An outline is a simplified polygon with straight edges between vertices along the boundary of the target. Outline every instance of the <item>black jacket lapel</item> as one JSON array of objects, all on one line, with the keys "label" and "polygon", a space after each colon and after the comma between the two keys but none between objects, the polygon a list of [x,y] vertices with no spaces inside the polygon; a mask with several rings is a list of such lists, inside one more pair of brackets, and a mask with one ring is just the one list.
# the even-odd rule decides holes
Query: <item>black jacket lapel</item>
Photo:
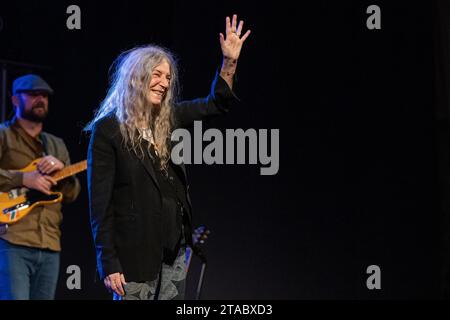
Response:
[{"label": "black jacket lapel", "polygon": [[139,160],[153,180],[159,191],[161,192],[161,190],[155,173],[153,163],[152,165],[152,160],[149,153],[148,146],[148,142],[144,141],[142,146],[144,153],[144,157],[139,157]]}]

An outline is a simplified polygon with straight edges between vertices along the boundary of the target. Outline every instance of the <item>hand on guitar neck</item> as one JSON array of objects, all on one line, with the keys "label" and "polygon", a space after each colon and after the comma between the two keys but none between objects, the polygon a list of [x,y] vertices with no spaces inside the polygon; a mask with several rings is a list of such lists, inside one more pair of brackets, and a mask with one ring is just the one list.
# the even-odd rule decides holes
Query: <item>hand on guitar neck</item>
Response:
[{"label": "hand on guitar neck", "polygon": [[40,160],[36,165],[37,169],[33,171],[23,173],[23,185],[28,188],[37,190],[50,196],[52,186],[56,186],[57,181],[49,175],[64,168],[64,163],[50,155],[42,158]]}]

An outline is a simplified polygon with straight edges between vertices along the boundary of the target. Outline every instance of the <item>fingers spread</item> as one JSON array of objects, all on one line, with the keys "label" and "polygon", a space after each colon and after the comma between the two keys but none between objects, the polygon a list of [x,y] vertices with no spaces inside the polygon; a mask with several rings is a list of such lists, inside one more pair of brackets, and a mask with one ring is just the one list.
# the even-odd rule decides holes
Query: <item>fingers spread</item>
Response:
[{"label": "fingers spread", "polygon": [[227,36],[230,32],[231,34],[231,29],[230,18],[228,17],[226,17],[226,25],[225,27]]},{"label": "fingers spread", "polygon": [[241,39],[243,41],[245,41],[250,34],[251,32],[252,31],[248,30]]},{"label": "fingers spread", "polygon": [[236,32],[239,37],[241,34],[244,22],[244,21],[241,20],[239,24]]},{"label": "fingers spread", "polygon": [[232,31],[235,31],[237,26],[237,16],[238,15],[234,14],[232,19],[232,23],[231,27]]}]

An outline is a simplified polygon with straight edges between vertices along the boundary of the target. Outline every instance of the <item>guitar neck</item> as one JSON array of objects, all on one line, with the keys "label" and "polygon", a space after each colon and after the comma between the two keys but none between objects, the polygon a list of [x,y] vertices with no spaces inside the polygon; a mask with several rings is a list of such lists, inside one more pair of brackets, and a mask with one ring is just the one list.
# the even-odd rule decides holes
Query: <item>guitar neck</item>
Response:
[{"label": "guitar neck", "polygon": [[87,159],[83,161],[79,162],[64,168],[51,176],[57,181],[59,181],[76,174],[83,171],[87,169]]}]

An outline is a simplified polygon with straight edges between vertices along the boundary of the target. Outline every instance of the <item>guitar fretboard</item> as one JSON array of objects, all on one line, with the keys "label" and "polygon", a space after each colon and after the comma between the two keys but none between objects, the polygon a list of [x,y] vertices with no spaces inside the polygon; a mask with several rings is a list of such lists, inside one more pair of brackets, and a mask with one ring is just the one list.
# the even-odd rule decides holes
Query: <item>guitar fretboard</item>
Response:
[{"label": "guitar fretboard", "polygon": [[59,181],[83,171],[87,169],[87,159],[83,161],[79,162],[69,166],[56,173],[52,176],[56,181]]}]

